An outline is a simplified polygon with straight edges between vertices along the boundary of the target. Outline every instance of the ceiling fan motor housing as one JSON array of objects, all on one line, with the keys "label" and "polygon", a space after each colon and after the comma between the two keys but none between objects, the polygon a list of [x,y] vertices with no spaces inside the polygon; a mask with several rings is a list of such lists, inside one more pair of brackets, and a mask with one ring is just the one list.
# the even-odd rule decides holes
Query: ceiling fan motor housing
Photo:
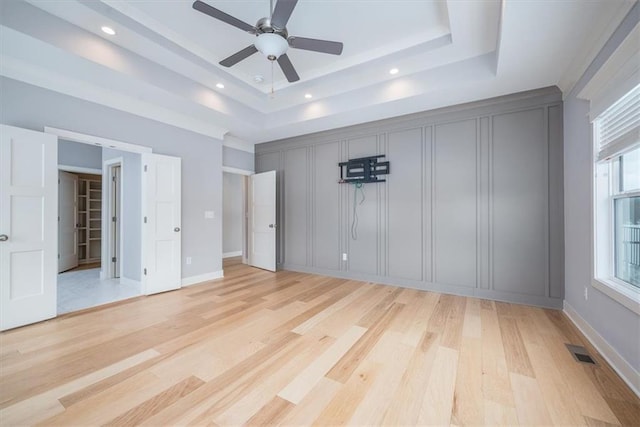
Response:
[{"label": "ceiling fan motor housing", "polygon": [[280,56],[285,53],[288,47],[288,43],[287,39],[288,35],[286,28],[282,29],[276,28],[271,25],[271,20],[265,17],[259,20],[256,25],[256,32],[257,39],[254,46],[265,56],[271,61],[275,61]]}]

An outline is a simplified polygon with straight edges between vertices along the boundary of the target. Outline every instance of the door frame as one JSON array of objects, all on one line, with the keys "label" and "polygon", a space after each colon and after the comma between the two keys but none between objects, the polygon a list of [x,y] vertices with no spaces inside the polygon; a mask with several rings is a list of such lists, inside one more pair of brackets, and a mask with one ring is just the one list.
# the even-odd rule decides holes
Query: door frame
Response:
[{"label": "door frame", "polygon": [[[223,175],[225,173],[238,175],[242,176],[242,211],[243,215],[242,224],[242,264],[248,264],[249,251],[248,240],[249,236],[248,231],[248,226],[249,202],[248,198],[249,192],[249,179],[248,177],[256,173],[253,171],[230,167],[224,166],[222,168]],[[224,215],[224,204],[223,206],[223,217]],[[224,223],[222,225],[224,228]]]},{"label": "door frame", "polygon": [[[152,149],[149,147],[101,137],[53,127],[45,126],[44,133],[55,135],[59,139],[107,148],[139,154],[152,153]],[[141,239],[141,256],[140,275],[142,284],[142,292],[146,292],[146,280],[143,273],[144,269],[143,260],[147,249],[145,240]],[[101,279],[105,279],[105,271],[101,266],[101,271],[100,275]],[[144,211],[145,208],[146,198],[142,197],[141,203]],[[98,170],[97,174],[103,174],[103,170]],[[142,223],[142,218],[139,219]]]},{"label": "door frame", "polygon": [[79,251],[78,238],[78,202],[79,188],[78,181],[79,183],[78,175],[68,171],[63,170],[58,167],[58,185],[57,189],[58,205],[58,232],[57,236],[58,254],[58,274],[60,274],[71,269],[68,268],[60,272],[60,257],[61,225],[62,217],[60,214],[60,185],[61,183],[60,172],[64,172],[74,176],[75,178],[74,210],[73,215],[75,216],[74,225],[74,242],[76,254],[76,260],[74,268],[78,266]]},{"label": "door frame", "polygon": [[101,264],[109,267],[101,268],[101,272],[104,272],[104,279],[111,279],[117,277],[122,278],[122,261],[118,260],[118,271],[116,271],[110,259],[115,250],[113,239],[114,224],[110,217],[113,215],[113,208],[112,204],[113,198],[113,187],[111,184],[111,179],[114,167],[120,167],[120,180],[119,185],[120,203],[117,214],[117,217],[120,222],[120,238],[118,241],[118,256],[121,257],[123,252],[122,225],[122,221],[124,209],[124,199],[123,195],[125,184],[125,170],[123,157],[116,157],[103,162],[102,180],[107,183],[103,185],[102,208],[103,213],[102,218],[103,224],[108,224],[108,227],[102,226],[102,239],[106,241],[103,247],[107,249],[101,253]]}]

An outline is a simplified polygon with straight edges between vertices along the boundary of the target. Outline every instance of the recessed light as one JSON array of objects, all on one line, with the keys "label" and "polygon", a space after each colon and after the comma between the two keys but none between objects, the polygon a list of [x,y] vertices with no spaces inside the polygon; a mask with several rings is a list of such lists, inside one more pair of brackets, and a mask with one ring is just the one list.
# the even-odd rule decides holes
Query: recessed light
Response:
[{"label": "recessed light", "polygon": [[224,84],[220,83],[218,83],[217,82],[216,87],[220,89],[224,89],[225,88]]},{"label": "recessed light", "polygon": [[393,75],[397,74],[399,71],[399,69],[397,68],[393,68],[389,70],[389,73]]},{"label": "recessed light", "polygon": [[312,94],[308,93],[303,96],[307,99],[311,99],[312,98]]},{"label": "recessed light", "polygon": [[260,83],[264,82],[264,77],[261,75],[255,75],[253,79],[255,83]]},{"label": "recessed light", "polygon": [[115,35],[116,33],[114,29],[108,26],[102,26],[101,29],[103,32],[109,35]]}]

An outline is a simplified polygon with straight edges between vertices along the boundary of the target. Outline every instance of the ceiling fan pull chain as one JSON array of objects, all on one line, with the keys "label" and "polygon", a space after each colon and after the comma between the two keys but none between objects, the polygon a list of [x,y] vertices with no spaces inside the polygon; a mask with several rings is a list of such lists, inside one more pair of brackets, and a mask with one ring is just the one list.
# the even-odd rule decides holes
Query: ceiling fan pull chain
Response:
[{"label": "ceiling fan pull chain", "polygon": [[271,96],[273,99],[274,93],[274,61],[271,61]]}]

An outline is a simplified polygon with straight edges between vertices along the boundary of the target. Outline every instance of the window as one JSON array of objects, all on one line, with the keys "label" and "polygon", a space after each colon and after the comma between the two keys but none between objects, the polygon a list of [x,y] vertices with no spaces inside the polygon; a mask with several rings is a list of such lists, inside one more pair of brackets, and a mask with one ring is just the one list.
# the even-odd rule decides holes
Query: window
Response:
[{"label": "window", "polygon": [[640,84],[624,96],[596,118],[594,122],[594,141],[595,145],[594,180],[594,286],[598,288],[633,310],[640,313]]}]

